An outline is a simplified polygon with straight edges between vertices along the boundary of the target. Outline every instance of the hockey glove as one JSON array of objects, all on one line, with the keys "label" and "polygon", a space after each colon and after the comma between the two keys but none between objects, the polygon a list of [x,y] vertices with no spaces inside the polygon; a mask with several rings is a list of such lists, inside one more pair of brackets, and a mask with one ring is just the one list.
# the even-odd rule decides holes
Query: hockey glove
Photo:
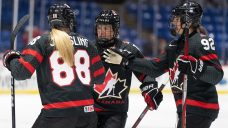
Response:
[{"label": "hockey glove", "polygon": [[179,71],[182,73],[189,75],[191,75],[197,78],[199,78],[203,73],[206,69],[206,67],[203,61],[195,58],[194,57],[189,55],[189,56],[180,55],[178,58]]},{"label": "hockey glove", "polygon": [[156,81],[155,82],[149,83],[143,83],[140,87],[141,91],[145,101],[150,108],[151,110],[156,109],[157,109],[160,103],[163,99],[163,95],[162,95],[161,91],[158,91],[158,85]]},{"label": "hockey glove", "polygon": [[19,51],[12,50],[8,50],[4,53],[3,58],[3,64],[10,72],[10,61],[15,58],[20,58],[21,55]]},{"label": "hockey glove", "polygon": [[103,57],[105,58],[105,62],[113,64],[123,65],[121,66],[126,67],[128,64],[129,60],[135,58],[135,57],[130,51],[119,49],[108,49],[104,51],[104,53]]}]

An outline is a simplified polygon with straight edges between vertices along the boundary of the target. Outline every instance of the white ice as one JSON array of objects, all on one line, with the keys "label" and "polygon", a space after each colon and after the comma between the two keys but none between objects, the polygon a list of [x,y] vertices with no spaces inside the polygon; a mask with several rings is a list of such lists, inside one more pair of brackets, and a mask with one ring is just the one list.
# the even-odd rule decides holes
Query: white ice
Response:
[{"label": "white ice", "polygon": [[[140,123],[138,127],[139,128],[175,128],[176,120],[176,114],[175,110],[176,110],[174,102],[173,95],[168,93],[169,94],[165,93],[164,95],[164,99],[157,111],[148,111],[148,112]],[[39,95],[16,95],[16,127],[19,128],[30,128],[39,114],[42,106],[41,105],[40,99]],[[126,124],[126,128],[131,128],[134,123],[138,117],[145,107],[146,104],[145,104],[141,95],[139,94],[130,94],[130,102],[129,106],[128,119]],[[11,128],[11,100],[10,95],[0,95],[0,128]],[[211,127],[212,128],[226,128],[228,125],[228,95],[219,95],[220,107],[220,111],[219,116],[214,122]]]}]

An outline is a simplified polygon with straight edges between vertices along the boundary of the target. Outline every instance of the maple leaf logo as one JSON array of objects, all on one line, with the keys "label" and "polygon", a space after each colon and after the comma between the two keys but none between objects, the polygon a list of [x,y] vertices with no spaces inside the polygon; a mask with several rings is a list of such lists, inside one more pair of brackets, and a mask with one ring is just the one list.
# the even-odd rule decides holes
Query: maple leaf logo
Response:
[{"label": "maple leaf logo", "polygon": [[169,68],[170,79],[172,84],[176,83],[178,80],[178,76],[180,73],[180,71],[178,69],[178,63],[176,62],[174,62],[174,64],[173,68]]},{"label": "maple leaf logo", "polygon": [[104,82],[101,84],[95,84],[94,88],[95,92],[97,92],[99,95],[99,99],[104,98],[111,97],[118,98],[122,99],[121,93],[128,88],[127,87],[125,84],[126,83],[126,79],[122,80],[121,81],[118,77],[117,79],[118,73],[113,74],[110,69],[106,72],[106,76]]},{"label": "maple leaf logo", "polygon": [[178,61],[174,62],[174,64],[172,68],[169,68],[169,72],[170,76],[169,74],[171,84],[172,90],[179,91],[183,90],[182,89],[183,83],[183,78],[182,80],[183,76],[184,75],[180,76],[181,74],[179,70],[178,69],[179,66],[177,62]]}]

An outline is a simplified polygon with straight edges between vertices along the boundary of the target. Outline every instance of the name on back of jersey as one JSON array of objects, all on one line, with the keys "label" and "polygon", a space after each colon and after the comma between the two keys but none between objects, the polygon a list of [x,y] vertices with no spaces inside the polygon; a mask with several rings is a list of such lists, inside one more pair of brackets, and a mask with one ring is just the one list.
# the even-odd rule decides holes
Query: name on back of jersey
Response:
[{"label": "name on back of jersey", "polygon": [[72,38],[71,36],[72,44],[77,46],[79,46],[77,45],[88,47],[88,39],[80,37],[75,38],[75,36],[73,36]]}]

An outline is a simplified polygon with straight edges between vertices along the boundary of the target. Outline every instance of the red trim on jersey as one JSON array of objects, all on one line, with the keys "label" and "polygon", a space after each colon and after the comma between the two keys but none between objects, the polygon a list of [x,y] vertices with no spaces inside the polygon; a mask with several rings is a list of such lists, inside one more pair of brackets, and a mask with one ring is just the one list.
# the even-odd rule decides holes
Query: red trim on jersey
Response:
[{"label": "red trim on jersey", "polygon": [[201,56],[200,59],[204,61],[208,61],[216,59],[218,59],[218,56],[215,54],[208,54],[210,55]]},{"label": "red trim on jersey", "polygon": [[95,108],[96,113],[97,112],[99,112],[106,111],[100,108]]},{"label": "red trim on jersey", "polygon": [[86,100],[77,100],[73,101],[61,102],[54,103],[43,105],[43,108],[46,109],[54,109],[63,108],[76,107],[90,105],[94,104],[94,100],[92,99],[88,99]]},{"label": "red trim on jersey", "polygon": [[38,63],[41,63],[43,59],[43,56],[39,53],[36,51],[32,49],[26,49],[24,50],[23,50],[22,54],[28,54],[33,56],[37,58],[36,59],[40,62]]},{"label": "red trim on jersey", "polygon": [[161,61],[160,58],[153,58],[152,60],[156,62],[160,62]]},{"label": "red trim on jersey", "polygon": [[[208,61],[218,59],[218,56],[215,54],[208,54],[210,55],[201,56],[200,59],[204,61]],[[214,64],[211,66],[215,66],[217,69],[222,70],[222,67],[219,65]]]},{"label": "red trim on jersey", "polygon": [[141,81],[143,81],[145,77],[145,74],[141,74],[138,79]]},{"label": "red trim on jersey", "polygon": [[[199,107],[207,109],[219,109],[219,105],[216,103],[208,103],[200,101],[190,99],[186,99],[186,104],[192,106]],[[182,99],[178,100],[176,102],[176,106],[182,105]]]},{"label": "red trim on jersey", "polygon": [[96,77],[104,73],[105,71],[104,67],[103,67],[99,69],[94,72],[93,76]]},{"label": "red trim on jersey", "polygon": [[98,55],[92,58],[92,65],[96,63],[101,60],[100,56]]},{"label": "red trim on jersey", "polygon": [[29,62],[27,62],[21,57],[21,58],[17,60],[20,62],[32,75],[34,73],[35,69]]}]

